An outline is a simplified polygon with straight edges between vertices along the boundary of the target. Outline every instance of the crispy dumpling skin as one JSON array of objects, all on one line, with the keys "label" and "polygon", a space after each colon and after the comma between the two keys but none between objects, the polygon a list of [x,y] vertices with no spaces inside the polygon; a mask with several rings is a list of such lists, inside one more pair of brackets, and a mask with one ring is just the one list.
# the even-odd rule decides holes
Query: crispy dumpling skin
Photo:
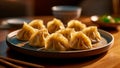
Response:
[{"label": "crispy dumpling skin", "polygon": [[54,18],[53,20],[48,22],[47,25],[48,32],[50,33],[50,34],[55,32],[59,30],[60,29],[64,29],[65,28],[62,22],[61,21],[61,20]]},{"label": "crispy dumpling skin", "polygon": [[45,28],[45,24],[44,26],[43,21],[44,20],[36,19],[32,21],[28,24],[34,28],[39,29]]},{"label": "crispy dumpling skin", "polygon": [[67,38],[65,38],[62,34],[58,33],[54,33],[52,34],[48,36],[47,35],[46,41],[45,50],[50,51],[65,51],[69,49],[69,44]]},{"label": "crispy dumpling skin", "polygon": [[72,36],[70,42],[71,45],[69,46],[73,49],[88,49],[92,48],[92,44],[90,40],[83,32],[79,31],[79,32],[72,33]]},{"label": "crispy dumpling skin", "polygon": [[48,29],[40,29],[42,30],[38,30],[30,37],[29,42],[30,46],[40,47],[44,47],[45,45],[45,39],[49,34],[47,30]]},{"label": "crispy dumpling skin", "polygon": [[98,31],[97,26],[90,26],[82,30],[83,33],[87,35],[90,39],[92,43],[95,43],[100,41],[101,40],[101,36],[99,32]]},{"label": "crispy dumpling skin", "polygon": [[76,32],[77,31],[80,31],[85,28],[86,28],[86,25],[81,22],[82,21],[74,20],[70,20],[67,25],[67,28],[74,28]]},{"label": "crispy dumpling skin", "polygon": [[22,29],[19,29],[21,30],[17,33],[16,38],[20,40],[26,41],[29,40],[29,39],[31,36],[35,31],[35,29],[27,24],[28,23],[24,23]]},{"label": "crispy dumpling skin", "polygon": [[76,31],[72,28],[65,28],[67,29],[63,29],[56,31],[59,33],[60,33],[68,39],[69,42],[71,38],[71,34],[75,32]]}]

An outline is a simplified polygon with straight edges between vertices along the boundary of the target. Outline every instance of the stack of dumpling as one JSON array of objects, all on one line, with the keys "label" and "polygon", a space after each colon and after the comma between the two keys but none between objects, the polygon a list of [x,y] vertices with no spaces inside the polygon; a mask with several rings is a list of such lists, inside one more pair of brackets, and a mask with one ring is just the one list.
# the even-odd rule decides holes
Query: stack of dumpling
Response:
[{"label": "stack of dumpling", "polygon": [[69,21],[67,25],[66,24],[66,28],[64,25],[61,21],[61,20],[54,18],[54,19],[48,22],[46,26],[44,25],[42,20],[37,19],[30,22],[29,24],[25,23],[24,24],[21,30],[18,32],[17,37],[20,40],[25,40],[29,41],[30,46],[40,47],[44,47],[46,49],[44,50],[51,51],[64,51],[76,49],[88,49],[92,48],[92,44],[95,43],[99,42],[101,39],[100,32],[99,34],[98,30],[96,26],[91,26],[87,27],[86,25],[81,22],[77,20],[73,20]]}]

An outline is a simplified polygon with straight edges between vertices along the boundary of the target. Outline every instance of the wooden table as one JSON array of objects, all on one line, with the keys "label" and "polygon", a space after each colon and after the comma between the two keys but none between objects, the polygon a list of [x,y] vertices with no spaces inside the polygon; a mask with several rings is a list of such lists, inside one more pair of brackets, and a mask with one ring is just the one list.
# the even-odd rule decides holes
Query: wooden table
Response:
[{"label": "wooden table", "polygon": [[[45,67],[46,68],[120,68],[120,27],[115,28],[117,29],[107,30],[109,32],[113,34],[111,35],[113,35],[115,39],[114,38],[114,43],[112,47],[113,48],[111,48],[106,52],[99,55],[83,58],[75,58],[66,60],[64,59],[53,59],[39,58],[23,54],[22,54],[11,49],[7,47],[6,40],[5,42],[7,34],[11,32],[12,31],[17,30],[12,28],[6,29],[0,29],[0,55],[4,56],[5,57],[9,57],[11,58],[20,60],[34,63],[44,65]],[[46,22],[53,19],[53,17],[49,16],[43,16],[39,17],[29,17],[34,19],[39,18],[44,20],[44,22]],[[82,18],[81,16],[80,20],[89,26],[90,25],[95,25],[91,23],[89,19],[89,17],[84,17]],[[0,63],[0,68],[5,68],[5,65],[4,65]]]}]

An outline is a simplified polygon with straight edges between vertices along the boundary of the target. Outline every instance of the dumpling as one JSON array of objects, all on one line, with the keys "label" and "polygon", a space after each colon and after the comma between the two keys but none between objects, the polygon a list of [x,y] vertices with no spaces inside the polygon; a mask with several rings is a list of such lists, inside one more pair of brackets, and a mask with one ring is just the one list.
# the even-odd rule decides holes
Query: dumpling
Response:
[{"label": "dumpling", "polygon": [[39,29],[45,28],[45,25],[43,24],[43,20],[37,19],[32,21],[28,24],[34,28]]},{"label": "dumpling", "polygon": [[65,28],[67,29],[63,29],[56,31],[59,33],[60,33],[68,39],[68,41],[70,41],[71,35],[71,34],[75,32],[76,31],[72,28]]},{"label": "dumpling", "polygon": [[90,26],[86,28],[81,31],[88,36],[92,42],[92,43],[99,42],[101,40],[101,36],[99,32],[98,31],[97,26]]},{"label": "dumpling", "polygon": [[70,42],[71,45],[69,46],[73,49],[88,49],[92,48],[92,44],[91,41],[83,32],[79,31],[79,32],[72,33],[72,36]]},{"label": "dumpling", "polygon": [[69,44],[67,38],[65,38],[62,34],[58,33],[54,33],[48,36],[47,37],[46,39],[45,50],[50,51],[65,51],[69,49]]},{"label": "dumpling", "polygon": [[44,47],[45,45],[45,39],[49,34],[47,30],[48,29],[42,29],[37,31],[30,37],[29,42],[30,46],[40,47]]},{"label": "dumpling", "polygon": [[26,23],[24,23],[22,29],[19,29],[21,30],[17,33],[16,38],[20,40],[29,40],[29,39],[31,36],[36,30],[34,28],[30,26]]},{"label": "dumpling", "polygon": [[67,28],[74,28],[76,30],[74,31],[79,31],[87,27],[86,26],[86,25],[82,23],[80,22],[82,21],[74,20],[70,20],[67,25]]},{"label": "dumpling", "polygon": [[58,19],[54,18],[53,20],[48,22],[47,25],[48,32],[50,33],[50,34],[55,32],[60,29],[64,29],[65,28],[62,22]]}]

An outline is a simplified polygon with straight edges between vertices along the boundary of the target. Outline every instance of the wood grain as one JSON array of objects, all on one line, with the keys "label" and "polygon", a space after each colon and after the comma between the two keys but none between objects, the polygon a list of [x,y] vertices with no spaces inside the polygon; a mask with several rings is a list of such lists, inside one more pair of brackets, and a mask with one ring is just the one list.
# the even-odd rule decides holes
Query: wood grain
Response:
[{"label": "wood grain", "polygon": [[21,68],[23,67],[13,64],[14,63],[19,64],[31,67],[38,68],[44,68],[44,66],[31,63],[23,61],[13,59],[5,57],[0,56],[0,62],[3,62],[5,64],[15,68]]}]

